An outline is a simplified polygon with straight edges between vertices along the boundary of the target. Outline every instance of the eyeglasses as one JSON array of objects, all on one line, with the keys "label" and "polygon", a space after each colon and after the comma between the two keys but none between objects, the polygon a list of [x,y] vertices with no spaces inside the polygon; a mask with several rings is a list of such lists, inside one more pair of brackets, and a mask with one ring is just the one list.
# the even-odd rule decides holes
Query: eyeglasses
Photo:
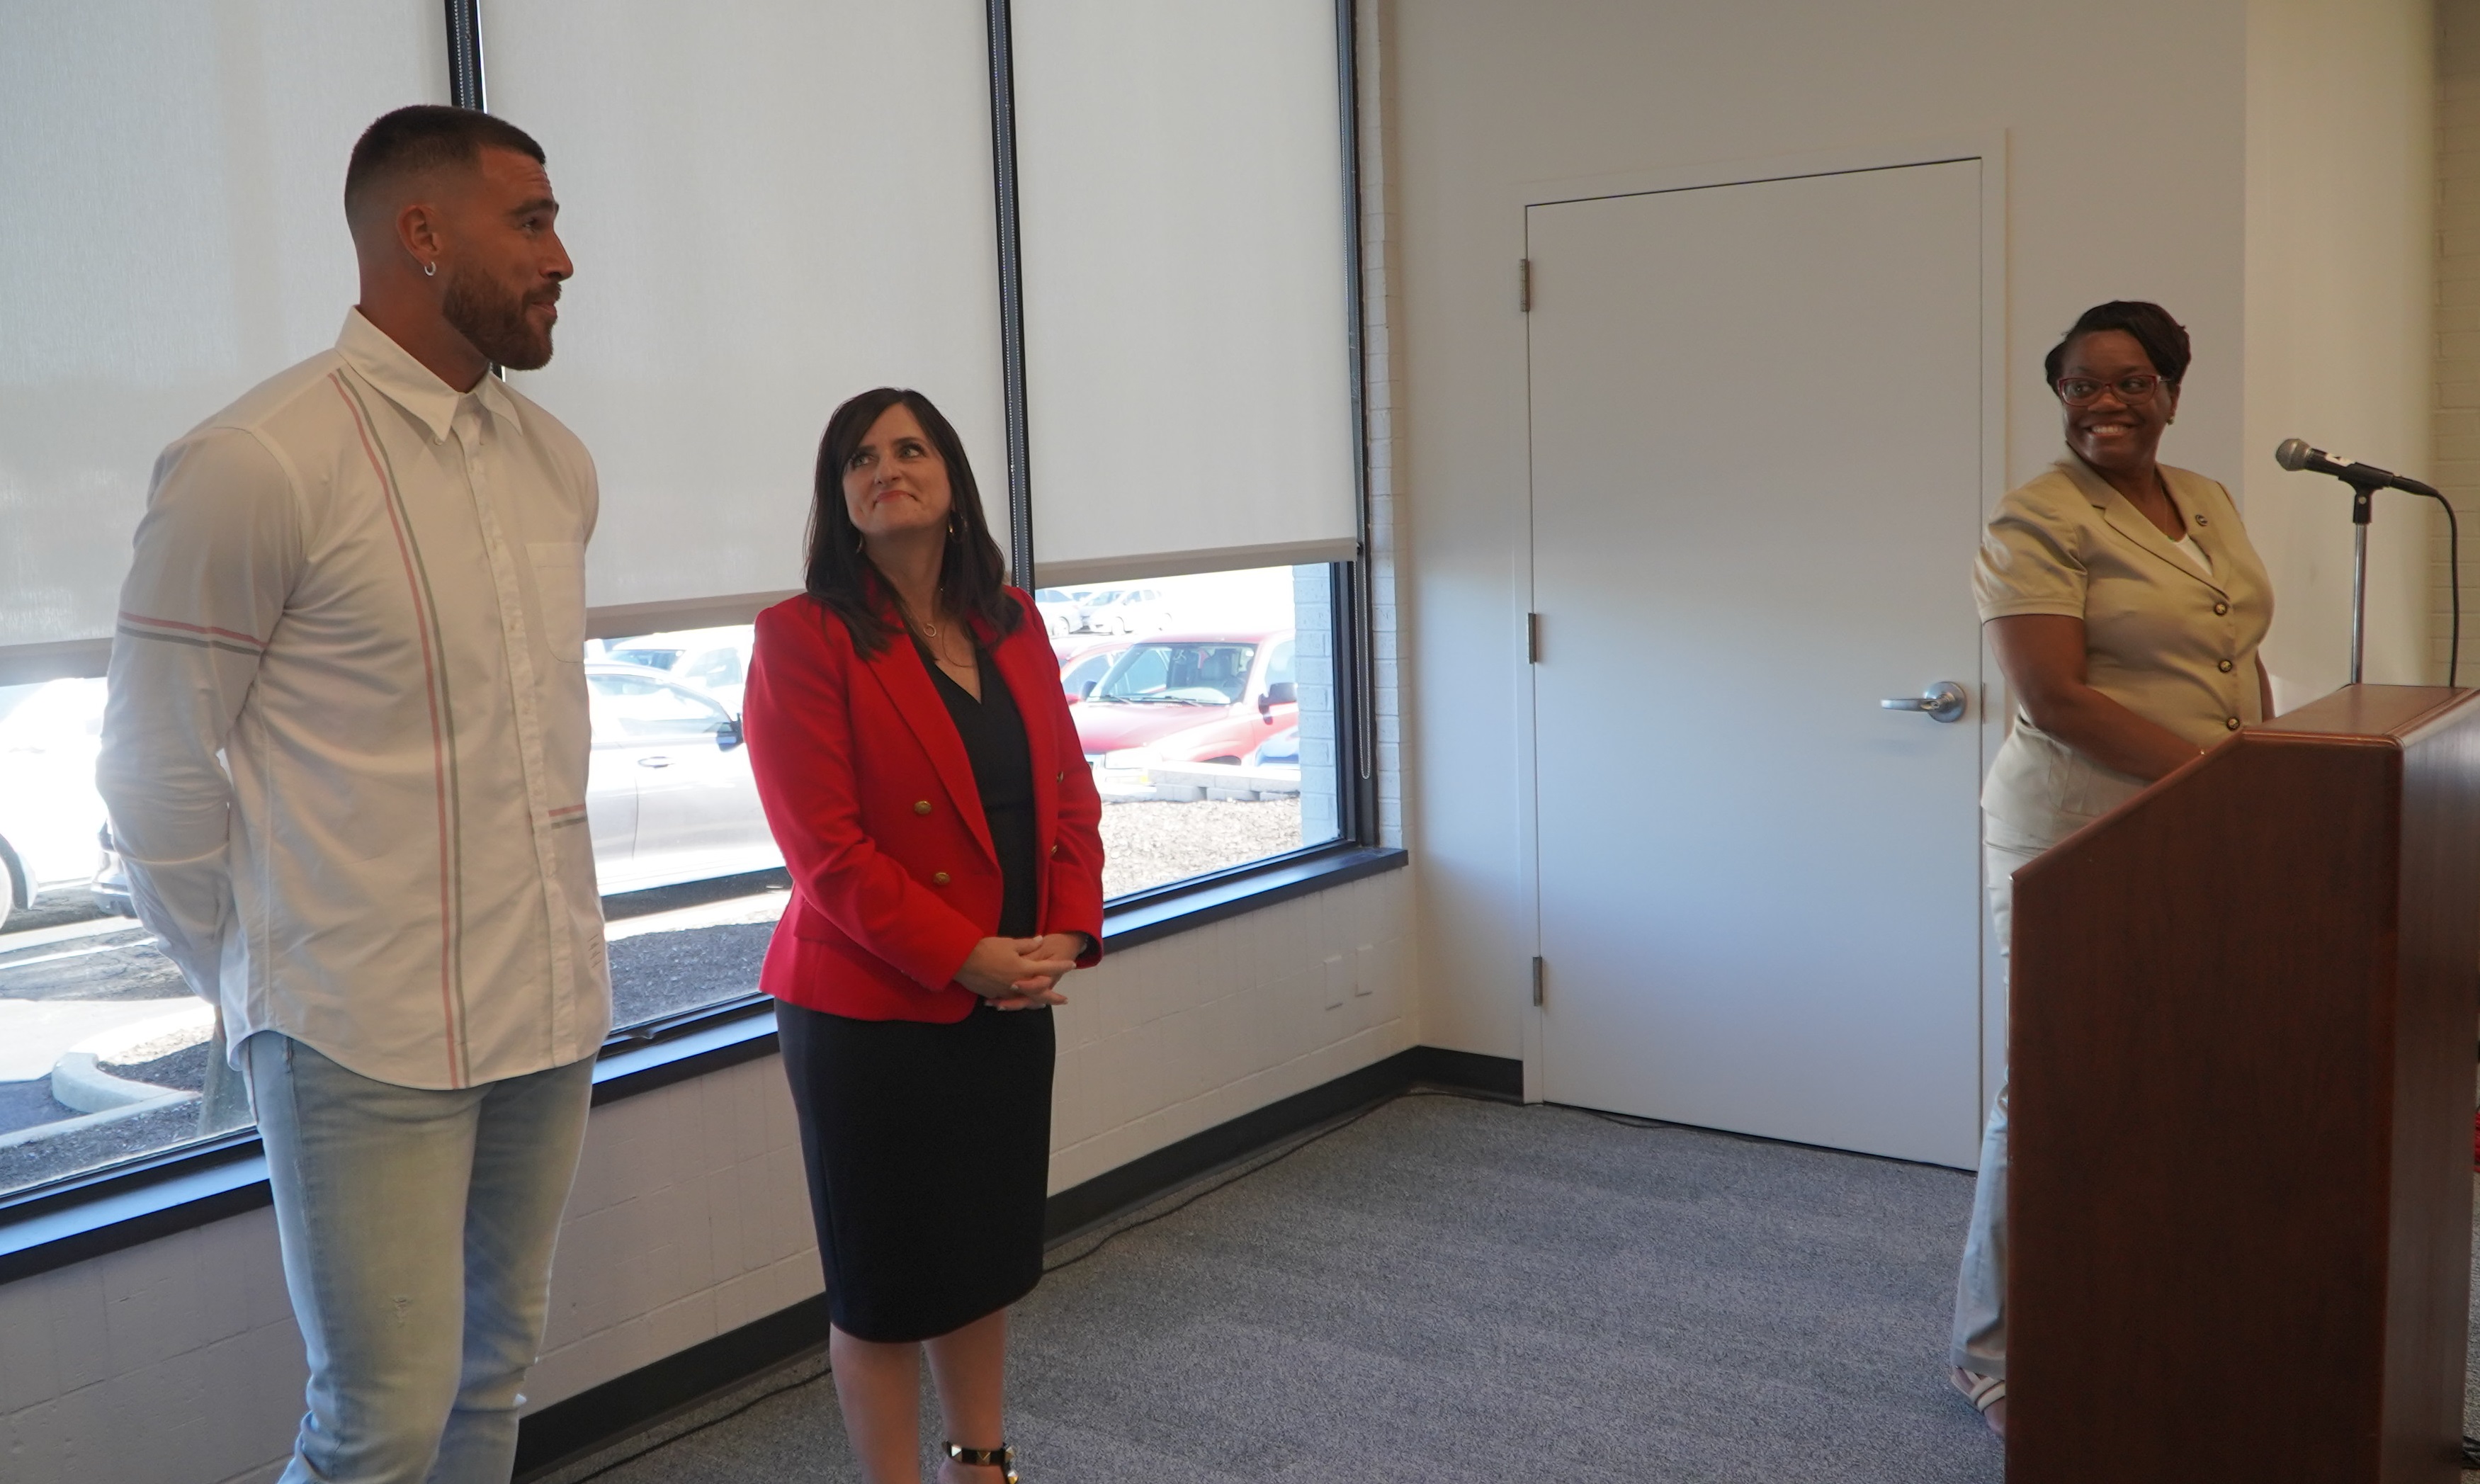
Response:
[{"label": "eyeglasses", "polygon": [[2168,378],[2153,374],[2136,374],[2108,382],[2080,378],[2061,378],[2054,388],[2064,403],[2072,406],[2086,406],[2097,401],[2105,389],[2113,390],[2122,403],[2131,404],[2148,400]]}]

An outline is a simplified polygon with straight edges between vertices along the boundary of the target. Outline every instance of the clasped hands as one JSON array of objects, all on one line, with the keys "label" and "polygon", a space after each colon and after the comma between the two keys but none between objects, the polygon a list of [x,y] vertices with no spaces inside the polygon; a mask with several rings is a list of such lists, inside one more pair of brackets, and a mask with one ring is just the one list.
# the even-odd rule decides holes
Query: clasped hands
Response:
[{"label": "clasped hands", "polygon": [[985,937],[978,942],[955,976],[956,980],[1001,1010],[1016,1010],[1066,1003],[1054,986],[1072,969],[1083,948],[1082,934],[1053,933],[1046,936],[1025,938]]}]

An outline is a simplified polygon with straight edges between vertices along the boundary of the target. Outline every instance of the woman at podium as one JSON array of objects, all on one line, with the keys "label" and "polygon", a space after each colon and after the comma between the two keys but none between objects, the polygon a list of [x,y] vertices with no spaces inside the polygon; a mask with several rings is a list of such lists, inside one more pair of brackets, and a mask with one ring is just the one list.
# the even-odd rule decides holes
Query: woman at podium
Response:
[{"label": "woman at podium", "polygon": [[[2066,452],[2048,471],[2005,495],[1987,529],[1973,571],[1976,605],[2013,698],[2012,725],[1983,786],[1985,858],[1991,912],[2002,955],[2010,950],[2011,872],[2145,787],[2271,711],[2270,686],[2257,652],[2273,613],[2269,580],[2227,490],[2214,480],[2157,461],[2159,439],[2175,418],[2191,351],[2187,332],[2157,304],[2115,300],[2089,308],[2045,358],[2046,379],[2061,404]],[[2002,1084],[1986,1123],[1976,1197],[1959,1277],[1950,1359],[1954,1382],[2000,1434],[2004,1432],[2007,1095]]]}]

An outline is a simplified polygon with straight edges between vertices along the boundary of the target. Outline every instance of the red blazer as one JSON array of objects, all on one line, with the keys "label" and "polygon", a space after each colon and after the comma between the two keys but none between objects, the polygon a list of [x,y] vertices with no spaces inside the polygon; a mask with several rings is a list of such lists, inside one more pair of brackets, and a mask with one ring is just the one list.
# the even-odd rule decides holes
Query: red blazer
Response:
[{"label": "red blazer", "polygon": [[[1003,882],[963,742],[920,658],[901,633],[874,659],[859,654],[841,618],[802,595],[760,613],[744,696],[744,726],[759,793],[792,878],[794,896],[770,941],[760,987],[780,1000],[850,1018],[951,1023],[965,1019],[981,998],[952,980],[977,941],[997,931]],[[1100,806],[1041,620],[1027,595],[1010,588],[1026,620],[1002,640],[975,626],[1023,718],[1033,770],[1038,857],[1037,932],[1083,932],[1098,946],[1102,931]],[[1078,962],[1098,962],[1098,948]]]}]

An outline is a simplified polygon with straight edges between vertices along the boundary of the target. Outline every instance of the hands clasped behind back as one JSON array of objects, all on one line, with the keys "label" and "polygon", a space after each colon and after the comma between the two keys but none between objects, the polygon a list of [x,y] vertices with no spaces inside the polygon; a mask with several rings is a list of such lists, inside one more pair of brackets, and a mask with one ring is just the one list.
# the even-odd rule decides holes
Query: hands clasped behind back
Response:
[{"label": "hands clasped behind back", "polygon": [[991,1002],[998,1010],[1012,1010],[1062,1004],[1067,1002],[1055,986],[1074,967],[1078,951],[1073,934],[1057,933],[1043,937],[1012,938],[994,936],[979,939],[955,976],[956,981]]}]

